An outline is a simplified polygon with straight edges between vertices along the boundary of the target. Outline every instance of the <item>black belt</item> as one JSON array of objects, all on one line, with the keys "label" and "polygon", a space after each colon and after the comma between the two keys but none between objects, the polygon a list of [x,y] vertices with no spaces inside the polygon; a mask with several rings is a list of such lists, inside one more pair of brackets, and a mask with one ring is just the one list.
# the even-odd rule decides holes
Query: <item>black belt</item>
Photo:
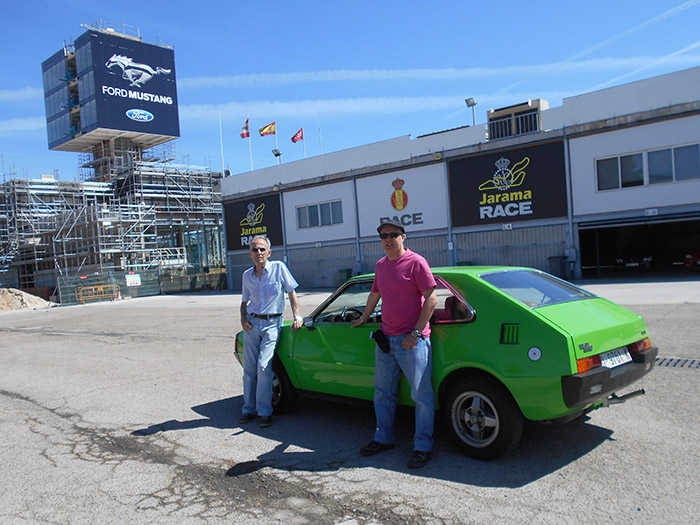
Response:
[{"label": "black belt", "polygon": [[253,317],[266,320],[276,318],[282,316],[282,313],[279,313],[275,314],[263,314],[265,315],[257,314],[252,314]]}]

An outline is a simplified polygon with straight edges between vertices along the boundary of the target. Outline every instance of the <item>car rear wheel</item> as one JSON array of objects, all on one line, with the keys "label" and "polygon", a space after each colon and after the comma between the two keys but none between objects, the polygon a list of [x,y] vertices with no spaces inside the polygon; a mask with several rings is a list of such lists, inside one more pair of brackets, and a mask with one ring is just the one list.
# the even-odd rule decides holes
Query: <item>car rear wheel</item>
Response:
[{"label": "car rear wheel", "polygon": [[523,416],[509,392],[501,385],[492,379],[476,376],[468,376],[458,380],[449,390],[442,411],[443,421],[452,439],[465,454],[478,459],[491,460],[508,453],[516,446],[522,435],[524,420]]},{"label": "car rear wheel", "polygon": [[292,384],[281,361],[276,356],[273,360],[273,373],[274,371],[272,400],[273,412],[276,414],[283,414],[292,410],[298,399],[298,392]]}]

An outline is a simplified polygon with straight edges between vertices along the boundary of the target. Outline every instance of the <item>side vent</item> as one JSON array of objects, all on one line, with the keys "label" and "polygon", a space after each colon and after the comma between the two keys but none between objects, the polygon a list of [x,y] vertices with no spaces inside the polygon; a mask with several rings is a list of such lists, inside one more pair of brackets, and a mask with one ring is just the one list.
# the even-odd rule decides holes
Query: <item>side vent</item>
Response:
[{"label": "side vent", "polygon": [[519,332],[520,324],[511,324],[505,323],[501,325],[500,344],[519,344]]}]

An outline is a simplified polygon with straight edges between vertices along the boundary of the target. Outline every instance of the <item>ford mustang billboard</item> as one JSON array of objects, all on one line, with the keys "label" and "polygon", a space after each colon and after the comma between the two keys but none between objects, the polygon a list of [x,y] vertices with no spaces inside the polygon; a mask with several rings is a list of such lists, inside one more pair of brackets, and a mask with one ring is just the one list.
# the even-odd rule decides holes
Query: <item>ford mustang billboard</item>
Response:
[{"label": "ford mustang billboard", "polygon": [[[83,133],[98,128],[102,128],[178,137],[179,131],[174,56],[174,49],[141,42],[137,40],[90,30],[83,34],[75,43],[78,79],[93,76],[94,93],[96,109],[94,119],[81,113],[81,125]],[[82,107],[93,97],[92,89],[79,93]]]}]

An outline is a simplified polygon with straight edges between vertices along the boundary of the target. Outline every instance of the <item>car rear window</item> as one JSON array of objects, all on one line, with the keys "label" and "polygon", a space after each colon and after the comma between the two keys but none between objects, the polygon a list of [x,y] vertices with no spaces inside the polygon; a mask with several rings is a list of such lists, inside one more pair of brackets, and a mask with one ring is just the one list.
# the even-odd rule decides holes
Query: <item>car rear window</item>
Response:
[{"label": "car rear window", "polygon": [[532,308],[597,297],[595,295],[567,282],[542,272],[527,270],[512,270],[483,274],[479,277],[515,299]]}]

